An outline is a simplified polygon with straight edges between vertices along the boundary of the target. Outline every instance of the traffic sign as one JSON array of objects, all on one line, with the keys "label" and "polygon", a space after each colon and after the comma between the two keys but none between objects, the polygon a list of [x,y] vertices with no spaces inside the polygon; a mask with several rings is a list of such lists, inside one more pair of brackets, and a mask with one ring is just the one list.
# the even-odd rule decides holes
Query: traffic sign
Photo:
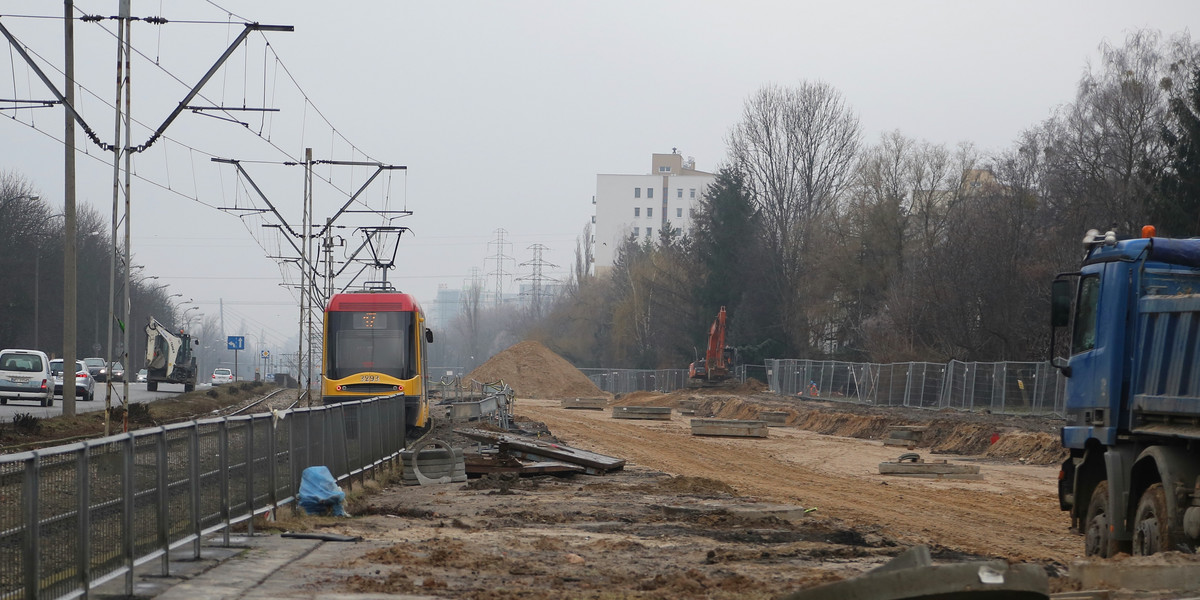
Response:
[{"label": "traffic sign", "polygon": [[264,349],[261,353],[261,357],[265,359],[269,358],[270,356],[270,352]]},{"label": "traffic sign", "polygon": [[244,336],[227,336],[227,349],[232,350],[245,350],[244,340]]}]

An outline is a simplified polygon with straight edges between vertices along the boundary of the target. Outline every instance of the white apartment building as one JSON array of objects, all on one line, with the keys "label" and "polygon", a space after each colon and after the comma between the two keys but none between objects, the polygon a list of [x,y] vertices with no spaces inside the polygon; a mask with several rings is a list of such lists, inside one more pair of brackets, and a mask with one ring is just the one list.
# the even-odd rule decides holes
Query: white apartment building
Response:
[{"label": "white apartment building", "polygon": [[669,227],[688,233],[692,225],[692,217],[700,199],[715,180],[715,174],[694,170],[694,160],[690,157],[685,161],[682,155],[674,152],[669,154],[652,154],[652,172],[642,175],[598,174],[596,193],[593,200],[595,206],[593,248],[595,274],[602,274],[613,267],[618,247],[631,235],[639,240],[650,239],[656,242],[663,228]]}]

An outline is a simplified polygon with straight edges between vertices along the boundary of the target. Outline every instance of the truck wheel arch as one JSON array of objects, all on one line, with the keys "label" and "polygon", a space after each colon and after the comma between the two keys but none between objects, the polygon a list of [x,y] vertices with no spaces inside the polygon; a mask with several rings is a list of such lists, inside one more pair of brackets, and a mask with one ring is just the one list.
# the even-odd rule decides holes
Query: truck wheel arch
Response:
[{"label": "truck wheel arch", "polygon": [[1131,474],[1127,518],[1131,523],[1134,517],[1132,513],[1144,492],[1154,483],[1161,483],[1165,493],[1166,507],[1171,520],[1170,529],[1182,535],[1183,512],[1190,503],[1180,504],[1184,499],[1181,493],[1194,490],[1197,478],[1200,473],[1200,464],[1196,464],[1195,455],[1178,446],[1153,445],[1142,450],[1135,461]]}]

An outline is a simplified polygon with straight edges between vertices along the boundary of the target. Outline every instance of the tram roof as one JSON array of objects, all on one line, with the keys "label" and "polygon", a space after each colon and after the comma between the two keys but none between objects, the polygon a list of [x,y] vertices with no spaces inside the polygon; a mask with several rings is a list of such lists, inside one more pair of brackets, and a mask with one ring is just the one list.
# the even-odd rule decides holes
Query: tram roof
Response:
[{"label": "tram roof", "polygon": [[327,311],[343,311],[347,312],[368,311],[412,311],[419,310],[419,305],[414,297],[406,293],[388,292],[348,292],[334,295],[328,304]]}]

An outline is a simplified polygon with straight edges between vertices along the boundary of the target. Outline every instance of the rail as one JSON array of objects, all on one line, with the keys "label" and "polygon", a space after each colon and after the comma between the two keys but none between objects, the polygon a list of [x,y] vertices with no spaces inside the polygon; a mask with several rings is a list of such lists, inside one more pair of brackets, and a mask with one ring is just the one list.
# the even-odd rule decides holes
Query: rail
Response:
[{"label": "rail", "polygon": [[361,477],[397,458],[404,445],[405,404],[401,395],[251,415],[232,415],[158,427],[46,449],[0,456],[0,599],[86,597],[94,586],[124,576],[126,594],[133,595],[133,567],[159,558],[163,577],[169,575],[169,556],[187,546],[193,558],[199,558],[202,538],[221,531],[226,545],[233,525],[244,522],[252,534],[254,518],[294,501],[303,468],[325,464],[340,481]]}]

